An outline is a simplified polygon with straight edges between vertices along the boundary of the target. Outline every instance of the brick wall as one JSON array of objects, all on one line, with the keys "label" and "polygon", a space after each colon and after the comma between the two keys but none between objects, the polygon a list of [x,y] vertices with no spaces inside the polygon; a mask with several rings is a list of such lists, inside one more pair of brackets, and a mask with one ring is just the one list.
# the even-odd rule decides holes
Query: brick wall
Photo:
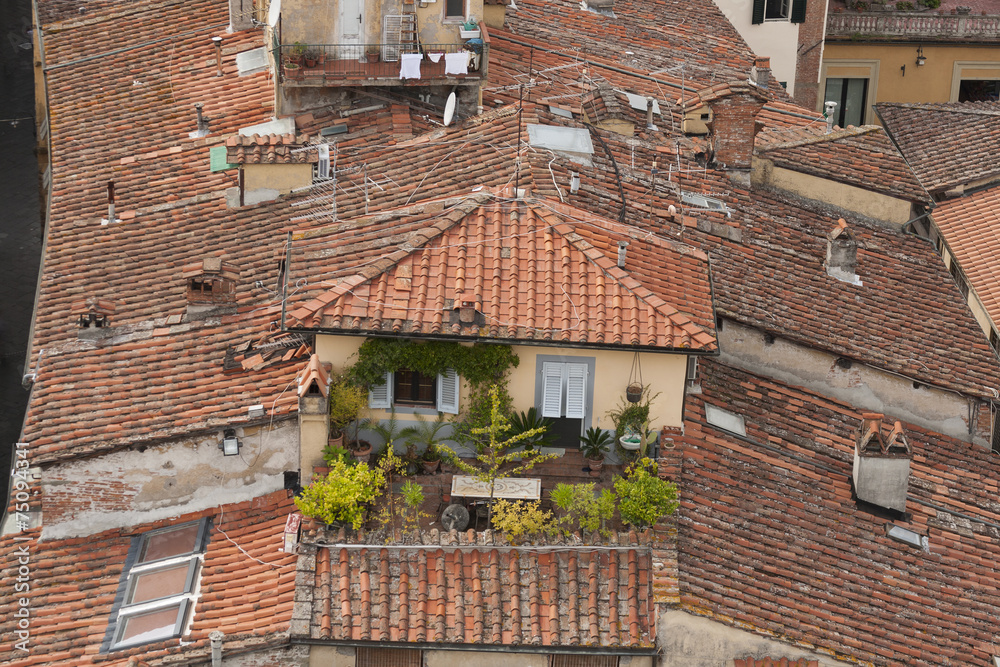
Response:
[{"label": "brick wall", "polygon": [[712,136],[715,162],[724,163],[728,169],[750,169],[755,131],[755,118],[763,105],[763,101],[749,94],[734,94],[711,103],[713,116],[712,129]]},{"label": "brick wall", "polygon": [[819,92],[819,76],[822,57],[827,8],[827,2],[814,0],[807,3],[805,21],[799,25],[795,82],[793,99],[798,104],[809,109],[815,109]]}]

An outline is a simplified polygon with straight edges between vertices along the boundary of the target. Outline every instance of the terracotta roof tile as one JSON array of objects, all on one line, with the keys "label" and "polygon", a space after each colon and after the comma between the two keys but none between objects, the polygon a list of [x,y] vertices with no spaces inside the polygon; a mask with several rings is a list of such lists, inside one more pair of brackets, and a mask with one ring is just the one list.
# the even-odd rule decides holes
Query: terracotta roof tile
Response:
[{"label": "terracotta roof tile", "polygon": [[[556,340],[571,344],[630,346],[672,349],[712,350],[716,349],[706,257],[695,249],[651,235],[632,235],[623,227],[554,202],[528,200],[523,203],[479,195],[437,218],[420,215],[400,216],[387,224],[374,220],[362,227],[333,227],[294,236],[292,241],[289,279],[309,283],[288,300],[287,311],[295,327],[319,328],[325,331],[376,332],[390,329],[410,335],[446,334],[511,341]],[[623,271],[615,263],[619,240],[627,242],[632,256]],[[467,322],[458,310],[467,301],[472,307]]]},{"label": "terracotta roof tile", "polygon": [[982,180],[992,180],[1000,176],[1000,169],[995,158],[1000,149],[1000,103],[975,103],[898,104],[894,103],[879,103],[875,107],[889,134],[925,188],[932,193],[938,193],[957,186]]},{"label": "terracotta roof tile", "polygon": [[[5,535],[0,542],[3,558],[3,576],[12,582],[17,576],[17,550],[24,548],[30,555],[32,584],[29,592],[17,593],[12,585],[0,590],[0,632],[13,638],[17,620],[13,613],[21,596],[27,597],[33,619],[28,653],[11,653],[4,664],[19,667],[48,664],[91,665],[96,658],[103,664],[124,666],[137,655],[148,665],[172,664],[182,655],[187,659],[209,660],[209,632],[219,629],[227,634],[226,650],[237,652],[243,647],[264,648],[286,644],[292,615],[296,555],[282,553],[283,529],[288,514],[296,510],[286,491],[279,491],[245,503],[226,505],[216,510],[181,516],[174,519],[76,538],[39,541],[36,531],[29,541],[18,541],[18,535]],[[200,574],[200,595],[192,615],[191,630],[182,644],[175,639],[99,655],[132,538],[153,529],[195,520],[205,516],[212,517],[213,525]]]},{"label": "terracotta roof tile", "polygon": [[993,187],[958,198],[943,201],[934,209],[933,219],[966,276],[993,323],[1000,323],[1000,255],[1000,187]]},{"label": "terracotta roof tile", "polygon": [[[707,360],[702,364],[702,395],[690,395],[686,406],[678,538],[681,605],[719,620],[858,661],[881,665],[987,664],[1000,634],[990,619],[1000,608],[997,565],[1000,551],[995,535],[1000,523],[996,502],[1000,467],[994,454],[977,446],[903,424],[912,451],[906,515],[893,518],[862,508],[853,497],[850,478],[860,416],[854,408],[806,390]],[[704,404],[713,404],[744,416],[748,438],[738,438],[705,423]],[[891,539],[886,533],[892,523],[928,537],[928,552]]]},{"label": "terracotta roof tile", "polygon": [[649,546],[637,545],[597,549],[574,547],[543,549],[477,545],[462,538],[462,545],[442,534],[442,545],[409,546],[348,545],[309,547],[299,562],[300,604],[311,620],[307,637],[315,640],[492,645],[552,647],[567,646],[643,649],[653,648],[655,639],[651,610],[651,552]]},{"label": "terracotta roof tile", "polygon": [[930,204],[931,200],[895,147],[879,126],[838,129],[826,135],[824,125],[792,130],[774,130],[762,132],[755,143],[757,154],[771,161],[777,166],[818,176],[920,204]]}]

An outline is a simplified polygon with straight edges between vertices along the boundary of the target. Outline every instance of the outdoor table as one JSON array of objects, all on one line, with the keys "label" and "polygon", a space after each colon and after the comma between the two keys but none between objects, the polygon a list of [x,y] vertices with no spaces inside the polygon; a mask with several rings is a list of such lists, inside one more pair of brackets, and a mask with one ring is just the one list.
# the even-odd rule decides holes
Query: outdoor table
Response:
[{"label": "outdoor table", "polygon": [[[541,478],[496,478],[494,485],[493,499],[539,500],[541,496]],[[465,475],[453,475],[451,493],[452,497],[479,498],[491,498],[489,483],[477,481],[474,477]]]}]

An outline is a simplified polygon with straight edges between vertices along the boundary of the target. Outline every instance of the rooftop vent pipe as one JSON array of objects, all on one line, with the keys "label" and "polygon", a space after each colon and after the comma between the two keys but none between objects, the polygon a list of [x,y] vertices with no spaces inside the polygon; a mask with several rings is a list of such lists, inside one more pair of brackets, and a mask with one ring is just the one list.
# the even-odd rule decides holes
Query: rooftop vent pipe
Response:
[{"label": "rooftop vent pipe", "polygon": [[618,251],[617,266],[624,269],[626,260],[626,249],[629,243],[625,241],[618,241]]},{"label": "rooftop vent pipe", "polygon": [[197,131],[189,135],[193,138],[199,138],[207,136],[209,133],[209,124],[207,119],[203,115],[203,107],[202,103],[196,103],[194,107],[196,111],[197,119]]},{"label": "rooftop vent pipe", "polygon": [[834,124],[834,113],[838,103],[831,101],[827,101],[825,104],[825,113],[827,128],[826,133],[828,134],[832,132]]},{"label": "rooftop vent pipe", "polygon": [[657,129],[653,123],[653,113],[654,97],[647,97],[646,100],[647,109],[646,110],[646,127],[647,131],[654,131]]},{"label": "rooftop vent pipe", "polygon": [[112,224],[116,222],[115,213],[115,187],[113,179],[107,182],[108,219],[102,220],[102,224]]},{"label": "rooftop vent pipe", "polygon": [[211,632],[209,636],[211,647],[211,661],[212,667],[221,667],[222,663],[222,645],[225,635],[223,632],[217,630]]},{"label": "rooftop vent pipe", "polygon": [[222,67],[222,38],[218,36],[211,37],[215,50],[215,54],[217,65],[217,71],[216,76],[220,78],[223,74]]}]

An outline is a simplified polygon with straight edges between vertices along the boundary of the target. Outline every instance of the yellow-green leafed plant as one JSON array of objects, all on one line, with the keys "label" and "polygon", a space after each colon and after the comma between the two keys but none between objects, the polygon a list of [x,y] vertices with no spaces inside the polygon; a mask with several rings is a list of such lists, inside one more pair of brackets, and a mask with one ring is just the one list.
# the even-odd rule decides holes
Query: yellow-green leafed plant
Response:
[{"label": "yellow-green leafed plant", "polygon": [[330,463],[330,471],[327,477],[304,488],[302,494],[295,499],[295,503],[305,516],[318,519],[328,524],[341,523],[349,524],[356,529],[360,528],[364,522],[365,504],[374,501],[385,485],[385,478],[383,472],[377,469],[371,469],[365,462],[351,466],[341,460],[335,460]]},{"label": "yellow-green leafed plant", "polygon": [[594,483],[577,484],[573,485],[559,483],[551,493],[552,502],[566,514],[561,521],[569,523],[570,529],[591,533],[599,531],[606,536],[611,533],[606,529],[606,524],[613,516],[615,508],[615,495],[608,488],[596,493]]},{"label": "yellow-green leafed plant", "polygon": [[641,458],[626,471],[626,477],[615,477],[614,484],[619,500],[619,511],[623,521],[634,526],[653,526],[660,518],[672,514],[678,507],[678,491],[676,485],[657,476],[657,465],[650,458]]},{"label": "yellow-green leafed plant", "polygon": [[521,450],[520,446],[532,438],[543,433],[545,428],[535,428],[509,435],[511,428],[510,421],[505,417],[501,408],[500,389],[495,385],[490,388],[491,407],[490,425],[473,429],[472,434],[476,439],[476,457],[472,462],[459,458],[456,452],[445,446],[440,446],[439,451],[444,458],[461,470],[479,481],[489,485],[491,502],[495,489],[495,480],[502,476],[513,477],[528,471],[537,464],[556,457],[554,454],[542,454],[537,450]]},{"label": "yellow-green leafed plant", "polygon": [[503,533],[513,543],[521,541],[526,541],[543,534],[553,534],[557,532],[557,524],[551,512],[540,510],[540,501],[517,501],[497,500],[492,506],[492,525]]}]

